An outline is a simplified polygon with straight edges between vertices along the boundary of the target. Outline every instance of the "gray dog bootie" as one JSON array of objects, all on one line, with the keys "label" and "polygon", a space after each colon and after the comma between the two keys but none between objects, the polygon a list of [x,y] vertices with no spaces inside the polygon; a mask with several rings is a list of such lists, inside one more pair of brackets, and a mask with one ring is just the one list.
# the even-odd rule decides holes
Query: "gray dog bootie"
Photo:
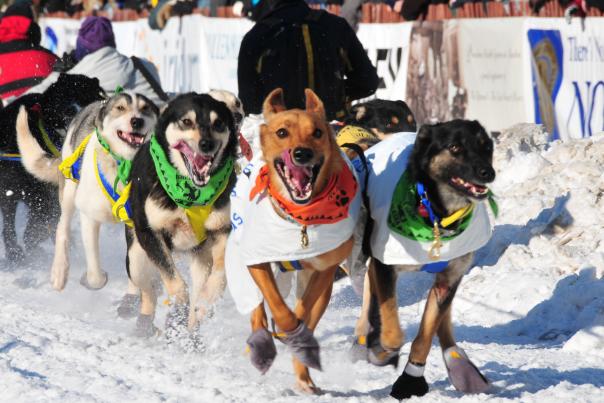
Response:
[{"label": "gray dog bootie", "polygon": [[86,288],[93,291],[99,290],[103,288],[107,284],[108,280],[108,274],[105,272],[102,273],[105,275],[104,281],[100,286],[96,287],[92,286],[88,281],[87,274],[85,271],[80,280],[80,284]]},{"label": "gray dog bootie", "polygon": [[120,318],[127,319],[131,318],[136,317],[139,311],[140,307],[141,297],[137,294],[125,294],[122,298],[119,304],[117,309],[117,313]]},{"label": "gray dog bootie", "polygon": [[448,373],[449,380],[454,387],[461,392],[474,394],[479,393],[484,393],[489,389],[490,385],[488,381],[480,372],[474,364],[470,360],[462,348],[454,346],[443,351],[443,357]]},{"label": "gray dog bootie", "polygon": [[321,370],[321,367],[319,351],[320,350],[318,342],[314,337],[311,330],[306,326],[304,322],[300,321],[299,325],[291,331],[285,332],[285,336],[279,339],[285,344],[290,347],[294,356],[303,364],[308,367]]},{"label": "gray dog bootie", "polygon": [[266,373],[272,364],[277,354],[276,347],[271,334],[267,329],[262,328],[253,332],[246,341],[249,347],[251,355],[251,361],[254,367],[258,369],[262,375]]},{"label": "gray dog bootie", "polygon": [[158,329],[154,326],[153,321],[154,320],[153,315],[146,315],[142,314],[138,316],[134,332],[134,336],[142,338],[148,338],[158,334]]}]

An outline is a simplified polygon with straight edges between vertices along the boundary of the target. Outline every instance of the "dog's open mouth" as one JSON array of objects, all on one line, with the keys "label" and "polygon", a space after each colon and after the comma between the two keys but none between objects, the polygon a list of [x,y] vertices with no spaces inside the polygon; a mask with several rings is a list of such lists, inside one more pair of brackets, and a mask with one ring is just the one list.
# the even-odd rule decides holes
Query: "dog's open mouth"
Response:
[{"label": "dog's open mouth", "polygon": [[118,130],[117,129],[117,134],[120,139],[131,146],[137,148],[141,146],[144,142],[145,138],[145,134],[135,133],[137,132],[129,132]]},{"label": "dog's open mouth", "polygon": [[450,185],[454,188],[462,192],[471,197],[478,199],[482,199],[487,198],[489,190],[486,186],[470,182],[463,179],[459,177],[452,177],[450,180]]},{"label": "dog's open mouth", "polygon": [[186,167],[189,173],[189,176],[196,186],[203,187],[209,182],[210,176],[209,172],[213,162],[214,158],[213,156],[203,155],[192,150],[190,146],[183,140],[179,140],[175,145],[171,146],[181,153]]},{"label": "dog's open mouth", "polygon": [[288,149],[281,154],[281,158],[276,158],[274,162],[275,167],[293,202],[297,204],[305,204],[310,201],[313,191],[314,184],[323,162],[312,165],[296,165],[293,161]]}]

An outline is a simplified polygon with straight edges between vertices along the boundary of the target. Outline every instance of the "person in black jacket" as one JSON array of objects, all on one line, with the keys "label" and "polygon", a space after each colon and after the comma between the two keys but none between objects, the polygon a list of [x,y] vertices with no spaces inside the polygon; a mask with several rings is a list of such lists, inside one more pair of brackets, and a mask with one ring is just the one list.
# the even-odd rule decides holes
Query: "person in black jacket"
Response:
[{"label": "person in black jacket", "polygon": [[285,103],[288,108],[304,108],[304,88],[311,88],[323,101],[328,119],[340,119],[344,117],[351,101],[371,96],[376,90],[380,80],[375,69],[354,32],[343,18],[321,11],[311,10],[303,0],[253,0],[256,4],[247,4],[243,11],[257,24],[245,35],[241,45],[238,61],[238,77],[239,95],[246,113],[260,114],[264,100],[271,91],[279,87],[284,89]]}]

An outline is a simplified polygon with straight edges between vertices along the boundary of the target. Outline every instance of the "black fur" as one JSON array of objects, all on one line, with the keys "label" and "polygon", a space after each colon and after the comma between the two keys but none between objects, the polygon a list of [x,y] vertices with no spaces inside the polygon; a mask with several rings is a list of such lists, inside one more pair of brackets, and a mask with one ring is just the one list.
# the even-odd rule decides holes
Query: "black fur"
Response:
[{"label": "black fur", "polygon": [[[16,121],[21,105],[28,109],[29,126],[32,133],[42,147],[46,150],[38,125],[38,119],[42,119],[44,127],[52,142],[59,148],[63,141],[66,130],[71,120],[80,108],[103,98],[104,93],[97,79],[79,75],[61,74],[56,82],[49,87],[43,94],[28,94],[19,98],[0,111],[0,153],[19,153],[16,136]],[[26,248],[32,248],[54,231],[58,217],[59,209],[55,187],[41,182],[28,173],[18,161],[0,161],[0,206],[3,216],[3,235],[7,259],[14,261],[19,259],[24,255],[17,241],[15,226],[15,212],[19,201],[26,203],[30,209],[24,239]]]},{"label": "black fur", "polygon": [[[425,125],[421,127],[417,136],[413,150],[409,158],[408,171],[412,182],[421,182],[426,186],[432,206],[437,214],[441,216],[446,216],[447,212],[440,194],[437,190],[437,181],[448,182],[452,176],[457,176],[469,181],[483,183],[488,183],[494,180],[495,172],[492,166],[493,148],[493,142],[485,130],[478,121],[454,120],[449,122],[432,125]],[[429,173],[429,167],[433,158],[443,152],[449,150],[454,146],[461,146],[461,152],[453,153],[456,163],[448,165],[446,169],[441,169],[436,177],[431,177]]]},{"label": "black fur", "polygon": [[[134,159],[131,177],[132,183],[130,199],[136,236],[142,247],[147,253],[150,259],[162,270],[171,270],[165,274],[170,276],[174,275],[168,263],[169,259],[165,252],[172,249],[170,235],[166,232],[156,232],[150,228],[144,207],[147,199],[152,198],[163,208],[173,210],[179,208],[169,197],[160,184],[149,149],[149,143],[142,146]],[[190,93],[179,96],[171,101],[158,120],[155,133],[159,143],[168,155],[168,144],[164,133],[170,123],[177,122],[188,112],[192,110],[196,112],[197,119],[196,123],[202,132],[202,141],[210,129],[210,111],[215,111],[227,126],[230,134],[229,141],[224,150],[223,159],[229,156],[235,157],[237,141],[235,126],[231,112],[223,102],[217,101],[207,95]],[[236,175],[233,170],[226,191],[217,199],[214,205],[218,209],[228,204],[230,199],[230,191],[236,182]],[[211,168],[210,175],[223,165],[218,164]]]},{"label": "black fur", "polygon": [[392,101],[380,99],[375,99],[370,101],[354,105],[345,121],[345,124],[355,125],[363,127],[369,130],[375,129],[381,133],[386,134],[401,132],[415,132],[417,128],[416,122],[412,112],[405,102],[401,100],[396,101]]}]

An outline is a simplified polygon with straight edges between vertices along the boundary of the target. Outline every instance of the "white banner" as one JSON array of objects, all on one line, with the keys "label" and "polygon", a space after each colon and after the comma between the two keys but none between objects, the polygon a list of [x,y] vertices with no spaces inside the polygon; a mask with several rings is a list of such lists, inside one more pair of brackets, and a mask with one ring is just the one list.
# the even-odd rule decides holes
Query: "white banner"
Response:
[{"label": "white banner", "polygon": [[[457,118],[479,119],[489,130],[500,130],[520,122],[543,122],[556,138],[583,137],[604,130],[604,18],[588,17],[583,28],[578,18],[569,25],[562,19],[528,18],[472,19],[390,24],[361,24],[357,35],[378,71],[380,83],[376,96],[385,99],[403,99],[408,103],[420,124]],[[113,23],[118,49],[125,54],[146,58],[157,66],[164,89],[168,92],[207,91],[213,88],[223,88],[237,93],[237,61],[241,39],[252,26],[249,20],[213,18],[195,15],[170,19],[164,31],[152,31],[145,20]],[[79,21],[60,19],[42,19],[43,45],[59,54],[74,49]]]}]

